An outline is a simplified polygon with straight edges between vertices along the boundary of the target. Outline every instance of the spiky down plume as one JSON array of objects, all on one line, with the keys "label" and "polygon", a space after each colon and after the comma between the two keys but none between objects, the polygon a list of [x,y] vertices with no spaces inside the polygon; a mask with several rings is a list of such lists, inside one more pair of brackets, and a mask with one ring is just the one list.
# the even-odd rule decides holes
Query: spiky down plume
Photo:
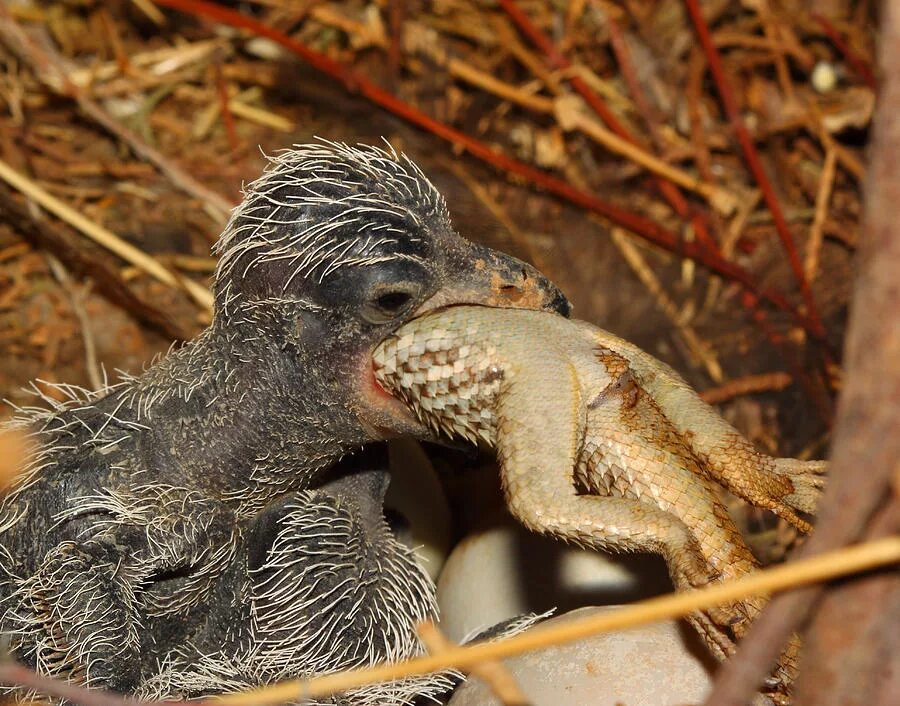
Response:
[{"label": "spiky down plume", "polygon": [[[426,222],[437,219],[449,225],[449,214],[443,197],[415,163],[402,153],[370,146],[352,146],[342,143],[324,141],[298,146],[271,156],[265,172],[245,189],[243,201],[234,210],[214,250],[220,257],[216,275],[216,307],[225,315],[235,303],[283,295],[299,277],[321,283],[341,267],[365,267],[398,258],[421,259],[396,250],[402,242],[420,242],[416,236]],[[254,277],[254,269],[275,265],[282,277],[266,279],[277,282],[280,292],[253,288],[261,278]]]}]

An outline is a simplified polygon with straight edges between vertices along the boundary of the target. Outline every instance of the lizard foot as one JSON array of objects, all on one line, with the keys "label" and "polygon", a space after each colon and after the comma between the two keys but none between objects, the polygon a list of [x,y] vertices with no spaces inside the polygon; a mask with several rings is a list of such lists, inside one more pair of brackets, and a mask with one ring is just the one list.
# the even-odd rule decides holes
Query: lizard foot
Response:
[{"label": "lizard foot", "polygon": [[784,497],[784,501],[794,509],[809,514],[815,513],[826,481],[825,475],[828,465],[826,461],[802,461],[790,458],[778,458],[776,462],[777,473],[788,477],[794,487],[794,491]]},{"label": "lizard foot", "polygon": [[[736,601],[713,607],[695,616],[694,626],[714,651],[721,651],[726,656],[731,652],[734,643],[732,637],[742,635],[753,618],[759,611],[742,601]],[[701,588],[711,583],[721,582],[722,576],[704,558],[698,550],[688,550],[679,552],[668,559],[673,583],[678,591]]]},{"label": "lizard foot", "polygon": [[723,630],[711,616],[708,612],[697,612],[688,615],[686,619],[693,629],[699,634],[706,646],[718,661],[724,661],[735,652],[736,644],[727,631]]}]

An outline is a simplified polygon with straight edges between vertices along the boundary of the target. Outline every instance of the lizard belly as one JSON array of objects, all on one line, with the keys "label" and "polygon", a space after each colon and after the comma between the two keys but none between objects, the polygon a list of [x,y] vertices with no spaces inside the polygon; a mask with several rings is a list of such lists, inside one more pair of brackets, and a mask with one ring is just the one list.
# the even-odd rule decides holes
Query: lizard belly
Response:
[{"label": "lizard belly", "polygon": [[650,449],[645,450],[642,444],[624,433],[586,441],[576,472],[576,480],[587,492],[602,495],[623,497],[639,500],[677,514],[678,498],[684,494],[682,488],[698,480],[671,454]]}]

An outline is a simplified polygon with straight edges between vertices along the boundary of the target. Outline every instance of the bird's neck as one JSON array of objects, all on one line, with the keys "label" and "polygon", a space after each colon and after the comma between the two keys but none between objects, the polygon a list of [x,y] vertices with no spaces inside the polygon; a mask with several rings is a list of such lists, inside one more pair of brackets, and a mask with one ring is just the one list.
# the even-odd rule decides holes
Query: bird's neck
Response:
[{"label": "bird's neck", "polygon": [[198,482],[213,482],[217,492],[253,497],[260,493],[267,498],[285,491],[309,486],[316,475],[364,440],[333,403],[330,387],[318,366],[277,353],[277,342],[228,339],[211,329],[146,372],[139,380],[141,398],[146,400],[152,433],[169,449],[175,463]]}]

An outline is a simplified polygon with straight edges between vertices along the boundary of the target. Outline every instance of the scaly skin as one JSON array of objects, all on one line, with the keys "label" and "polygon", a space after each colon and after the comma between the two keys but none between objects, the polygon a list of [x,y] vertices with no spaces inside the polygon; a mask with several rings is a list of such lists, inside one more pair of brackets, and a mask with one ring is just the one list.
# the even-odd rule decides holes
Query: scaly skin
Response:
[{"label": "scaly skin", "polygon": [[[796,512],[813,512],[820,493],[824,463],[772,458],[760,453],[712,408],[704,403],[672,369],[631,344],[593,326],[544,313],[461,306],[433,313],[407,323],[376,350],[372,362],[377,381],[413,409],[419,419],[437,432],[496,448],[508,508],[529,529],[606,551],[651,551],[665,557],[675,586],[680,590],[744,576],[759,566],[715,491],[716,482],[757,506],[770,509],[805,532],[811,528]],[[764,605],[763,598],[753,598],[693,616],[691,621],[717,657],[724,659]],[[783,655],[776,674],[776,694],[783,697],[795,670],[796,640]]]}]

